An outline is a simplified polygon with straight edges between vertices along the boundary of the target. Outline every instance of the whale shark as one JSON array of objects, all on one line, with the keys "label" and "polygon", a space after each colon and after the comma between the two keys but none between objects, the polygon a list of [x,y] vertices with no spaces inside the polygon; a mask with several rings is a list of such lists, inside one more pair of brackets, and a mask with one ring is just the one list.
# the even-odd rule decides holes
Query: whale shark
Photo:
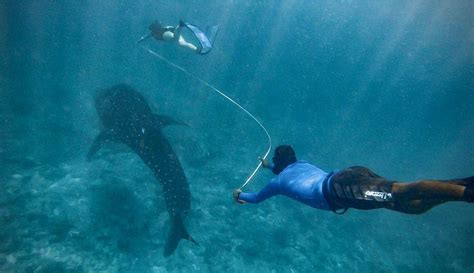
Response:
[{"label": "whale shark", "polygon": [[165,202],[170,219],[171,225],[166,241],[163,254],[167,257],[174,253],[181,238],[197,243],[189,234],[184,224],[185,219],[191,208],[191,195],[184,171],[172,147],[162,131],[165,126],[172,125],[186,125],[183,123],[175,120],[169,116],[154,114],[144,97],[130,86],[126,84],[118,84],[108,88],[98,90],[95,97],[95,107],[100,119],[103,128],[92,144],[87,155],[87,160],[90,161],[97,152],[109,142],[116,142],[123,143],[133,150],[152,171],[161,185]]}]

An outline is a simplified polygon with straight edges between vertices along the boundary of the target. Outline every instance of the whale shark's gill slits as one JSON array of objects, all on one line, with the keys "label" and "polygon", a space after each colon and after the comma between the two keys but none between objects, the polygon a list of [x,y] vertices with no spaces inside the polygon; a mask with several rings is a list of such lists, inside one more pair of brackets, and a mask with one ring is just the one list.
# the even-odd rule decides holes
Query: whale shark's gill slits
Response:
[{"label": "whale shark's gill slits", "polygon": [[272,141],[270,136],[267,130],[257,118],[253,115],[246,109],[224,93],[206,81],[192,74],[188,71],[182,67],[167,59],[162,56],[144,45],[140,45],[140,47],[152,55],[158,58],[166,63],[170,66],[175,68],[181,71],[188,76],[196,80],[202,84],[208,87],[213,91],[220,95],[243,111],[257,123],[267,136],[268,144],[268,148],[261,160],[259,162],[257,166],[254,170],[248,177],[244,183],[238,188],[240,189],[244,188],[252,179],[256,173],[262,165],[263,160],[266,159],[272,148]]}]

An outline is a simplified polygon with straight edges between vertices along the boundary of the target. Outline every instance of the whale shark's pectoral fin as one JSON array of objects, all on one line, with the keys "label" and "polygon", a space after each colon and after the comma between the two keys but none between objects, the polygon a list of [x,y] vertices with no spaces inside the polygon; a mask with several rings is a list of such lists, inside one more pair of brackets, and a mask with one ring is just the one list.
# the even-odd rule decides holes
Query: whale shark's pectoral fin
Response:
[{"label": "whale shark's pectoral fin", "polygon": [[172,220],[172,225],[169,232],[165,245],[164,250],[164,257],[169,257],[174,252],[177,247],[180,240],[183,239],[189,240],[197,245],[199,245],[189,234],[186,229],[182,220],[182,219],[177,218]]},{"label": "whale shark's pectoral fin", "polygon": [[188,126],[187,124],[181,121],[175,119],[169,116],[163,115],[153,114],[155,126],[157,126],[160,128],[167,127],[165,126],[172,125],[179,125]]},{"label": "whale shark's pectoral fin", "polygon": [[117,140],[116,133],[112,130],[108,130],[106,131],[102,131],[95,139],[91,147],[90,148],[86,157],[87,161],[91,161],[92,158],[106,143]]}]

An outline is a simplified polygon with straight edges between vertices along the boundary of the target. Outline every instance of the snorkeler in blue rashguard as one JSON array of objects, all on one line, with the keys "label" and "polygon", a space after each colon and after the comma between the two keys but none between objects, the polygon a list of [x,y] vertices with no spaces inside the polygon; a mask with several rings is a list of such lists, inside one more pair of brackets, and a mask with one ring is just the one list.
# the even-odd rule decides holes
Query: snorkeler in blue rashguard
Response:
[{"label": "snorkeler in blue rashguard", "polygon": [[283,195],[317,209],[330,210],[336,213],[342,213],[351,208],[364,210],[384,208],[410,214],[421,214],[435,206],[450,201],[459,201],[474,202],[474,176],[462,179],[442,180],[426,180],[410,183],[403,183],[387,180],[364,167],[357,166],[338,171],[328,173],[305,161],[298,161],[292,148],[287,144],[276,147],[272,165],[263,159],[262,166],[271,169],[276,176],[258,193],[246,193],[238,189],[233,192],[233,199],[240,204],[249,203],[258,203],[275,195]]}]

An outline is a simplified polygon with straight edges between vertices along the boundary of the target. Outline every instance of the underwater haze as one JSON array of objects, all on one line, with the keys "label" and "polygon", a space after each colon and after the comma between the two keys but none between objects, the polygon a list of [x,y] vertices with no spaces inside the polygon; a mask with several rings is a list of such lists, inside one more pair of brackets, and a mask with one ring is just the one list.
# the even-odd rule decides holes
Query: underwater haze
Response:
[{"label": "underwater haze", "polygon": [[[136,41],[147,32],[148,26],[155,19],[169,25],[176,25],[183,19],[201,27],[218,24],[220,28],[212,51],[206,55],[199,55],[174,44],[148,39],[146,46],[227,94],[255,115],[270,132],[274,145],[291,143],[300,159],[308,160],[327,172],[360,164],[389,179],[408,182],[428,178],[445,179],[472,176],[474,169],[474,32],[471,0],[331,0],[153,1],[149,0],[98,1],[2,0],[0,8],[0,272],[362,272],[424,272],[437,273],[474,271],[474,205],[463,202],[446,203],[420,215],[409,215],[383,209],[368,211],[350,210],[343,215],[311,208],[279,195],[257,205],[237,205],[232,198],[232,191],[244,182],[268,147],[266,136],[252,119],[199,81],[137,46]],[[129,84],[146,98],[155,113],[171,116],[188,124],[163,129],[183,167],[192,197],[186,228],[199,245],[182,239],[172,257],[163,258],[163,250],[170,223],[160,184],[139,157],[124,145],[109,143],[88,163],[85,155],[102,126],[93,103],[96,91],[119,83]],[[245,190],[256,191],[272,178],[271,172],[259,171]]]}]

